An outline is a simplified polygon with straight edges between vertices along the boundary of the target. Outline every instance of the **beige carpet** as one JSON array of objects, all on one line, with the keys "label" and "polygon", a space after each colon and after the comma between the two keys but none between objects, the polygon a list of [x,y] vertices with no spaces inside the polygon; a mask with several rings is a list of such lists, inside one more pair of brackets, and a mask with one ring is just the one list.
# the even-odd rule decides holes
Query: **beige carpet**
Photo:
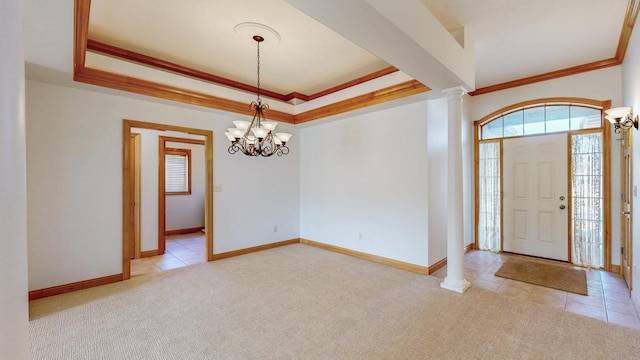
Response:
[{"label": "beige carpet", "polygon": [[566,266],[514,258],[509,258],[495,274],[497,276],[551,288],[583,295],[588,295],[588,290],[586,274],[584,270],[571,268]]},{"label": "beige carpet", "polygon": [[437,278],[417,274],[299,244],[140,277],[124,282],[38,300],[31,302],[30,353],[32,359],[325,359],[636,359],[640,353],[640,332],[630,329],[474,288],[460,294],[441,289]]}]

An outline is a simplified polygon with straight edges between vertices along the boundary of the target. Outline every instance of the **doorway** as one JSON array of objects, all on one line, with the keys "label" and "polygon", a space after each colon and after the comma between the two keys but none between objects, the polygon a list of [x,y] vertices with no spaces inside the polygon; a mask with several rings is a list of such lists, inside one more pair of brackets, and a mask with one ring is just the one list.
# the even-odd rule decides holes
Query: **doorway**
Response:
[{"label": "doorway", "polygon": [[[159,156],[158,169],[158,255],[164,254],[166,250],[166,236],[195,233],[205,229],[204,222],[204,215],[200,206],[204,199],[202,177],[198,175],[197,169],[203,169],[197,165],[201,159],[191,159],[198,153],[197,148],[206,144],[203,140],[178,137],[159,136],[158,141]],[[167,185],[167,156],[175,159],[173,168],[180,171],[179,175],[169,169],[171,183]],[[169,220],[174,220],[167,230],[167,220],[169,215]],[[175,221],[175,216],[180,216],[183,221]],[[181,148],[169,148],[174,145]]]},{"label": "doorway", "polygon": [[[135,171],[131,165],[135,150],[132,146],[131,136],[132,128],[147,129],[161,131],[171,131],[196,135],[204,136],[205,168],[205,197],[204,201],[205,215],[205,240],[206,260],[210,262],[213,258],[214,243],[213,238],[213,132],[209,130],[190,128],[178,126],[144,122],[124,119],[123,124],[123,234],[122,238],[123,246],[123,279],[129,279],[131,275],[131,266],[130,261],[133,242],[135,245],[135,233],[136,229],[135,220],[136,211],[134,197],[135,191],[131,189],[135,186],[134,176],[132,175]],[[164,241],[164,231],[158,224],[158,243],[161,237]],[[158,206],[158,213],[161,207]]]}]

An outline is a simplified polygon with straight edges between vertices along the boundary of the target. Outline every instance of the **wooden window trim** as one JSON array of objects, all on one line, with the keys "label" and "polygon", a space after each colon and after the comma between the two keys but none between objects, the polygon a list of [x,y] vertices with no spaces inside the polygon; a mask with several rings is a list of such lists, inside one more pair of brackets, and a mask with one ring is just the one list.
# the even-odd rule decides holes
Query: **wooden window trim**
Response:
[{"label": "wooden window trim", "polygon": [[602,101],[584,98],[568,97],[556,97],[552,98],[545,98],[530,100],[510,105],[497,110],[474,122],[476,124],[481,127],[492,121],[499,116],[520,110],[522,108],[527,108],[545,105],[545,104],[552,105],[571,105],[585,107],[592,107],[598,109],[608,109],[611,105],[611,100]]},{"label": "wooden window trim", "polygon": [[[166,160],[166,155],[173,155],[186,156],[187,162],[187,191],[177,192],[167,192],[165,188],[165,195],[191,195],[192,191],[192,161],[191,150],[189,149],[169,148],[165,148],[164,153]],[[166,187],[166,179],[165,181],[165,185]],[[165,174],[166,177],[166,171]]]},{"label": "wooden window trim", "polygon": [[[506,107],[494,112],[473,123],[478,127],[477,139],[482,140],[487,140],[509,138],[514,138],[526,136],[533,136],[544,135],[554,133],[573,132],[587,129],[572,129],[561,131],[526,134],[511,136],[505,136],[487,139],[482,139],[482,135],[483,127],[502,117],[515,113],[524,111],[528,109],[539,108],[545,108],[551,106],[564,106],[573,107],[590,108],[601,112],[610,106],[610,102],[605,101],[601,102],[592,100],[585,99],[581,103],[579,98],[548,98],[523,102]],[[601,129],[604,125],[604,120],[602,117],[600,127],[586,128],[589,129]]]}]

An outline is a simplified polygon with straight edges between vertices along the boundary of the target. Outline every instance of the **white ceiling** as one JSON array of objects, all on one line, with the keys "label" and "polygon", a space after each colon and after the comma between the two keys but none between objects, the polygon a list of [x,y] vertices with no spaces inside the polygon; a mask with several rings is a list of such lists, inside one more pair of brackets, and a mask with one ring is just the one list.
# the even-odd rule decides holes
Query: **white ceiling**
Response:
[{"label": "white ceiling", "polygon": [[[475,74],[475,87],[478,88],[614,57],[629,0],[404,0],[385,3],[390,0],[156,0],[91,0],[89,38],[255,86],[255,44],[249,37],[234,34],[234,26],[242,22],[260,22],[277,30],[283,39],[277,44],[265,42],[261,54],[263,88],[285,94],[295,91],[309,95],[389,66],[395,66],[406,74],[397,78],[405,82],[408,75],[433,88],[438,78],[456,81],[456,77],[441,73],[448,71],[447,60],[437,71],[428,65],[415,49],[423,50],[421,39],[434,37],[433,33],[419,31],[403,37],[384,37],[389,32],[406,33],[412,29],[399,21],[398,13],[406,15],[420,7],[429,15],[433,14],[447,29],[466,28],[466,46],[475,45],[475,57],[471,56]],[[49,2],[26,0],[25,5],[25,23],[26,55],[28,63],[72,73],[73,0],[53,0]],[[122,61],[101,59],[111,71],[139,71]],[[378,82],[389,87],[391,80]],[[364,8],[369,12],[365,15],[359,10]],[[199,87],[212,86],[200,82]],[[388,20],[384,25],[378,20]],[[369,38],[362,41],[368,32]]]},{"label": "white ceiling", "polygon": [[475,38],[475,54],[476,88],[483,87],[592,62],[613,58],[616,52],[628,1],[622,0],[487,0],[480,1],[467,0],[421,0],[448,30],[468,26]]}]

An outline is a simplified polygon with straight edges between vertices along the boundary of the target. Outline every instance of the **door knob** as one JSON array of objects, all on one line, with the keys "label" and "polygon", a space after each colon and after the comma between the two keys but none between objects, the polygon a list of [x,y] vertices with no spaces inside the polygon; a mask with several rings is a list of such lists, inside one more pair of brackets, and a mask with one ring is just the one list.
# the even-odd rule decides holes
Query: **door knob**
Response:
[{"label": "door knob", "polygon": [[565,205],[561,205],[558,207],[562,210],[563,210],[567,207]]}]

